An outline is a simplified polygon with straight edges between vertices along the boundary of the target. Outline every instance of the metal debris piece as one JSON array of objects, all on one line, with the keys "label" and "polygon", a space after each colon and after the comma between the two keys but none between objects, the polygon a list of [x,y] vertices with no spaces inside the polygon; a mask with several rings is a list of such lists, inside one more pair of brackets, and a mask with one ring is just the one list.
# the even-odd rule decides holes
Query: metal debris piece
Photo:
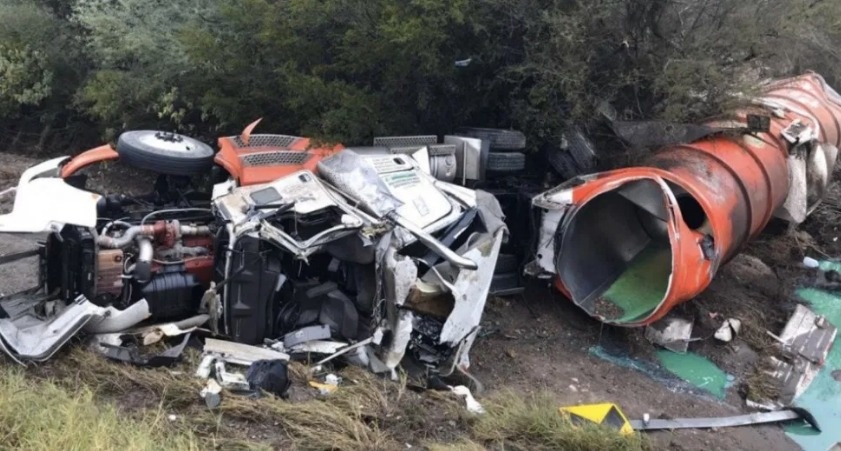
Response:
[{"label": "metal debris piece", "polygon": [[701,429],[740,426],[783,422],[795,420],[804,420],[820,433],[821,430],[817,421],[811,413],[802,408],[791,408],[785,410],[747,414],[728,417],[698,418],[662,419],[634,420],[629,421],[635,430],[644,430]]},{"label": "metal debris piece", "polygon": [[243,374],[236,372],[228,372],[224,361],[218,358],[214,363],[215,377],[221,386],[230,390],[239,391],[250,391],[250,385],[246,378]]},{"label": "metal debris piece", "polygon": [[283,339],[284,348],[290,349],[300,344],[316,340],[323,340],[331,338],[331,334],[330,327],[326,325],[315,325],[313,326],[305,327],[286,334]]},{"label": "metal debris piece", "polygon": [[372,343],[375,344],[380,344],[383,337],[383,330],[379,327],[371,336],[366,339],[349,346],[340,349],[333,354],[319,361],[314,368],[316,368],[348,352]]},{"label": "metal debris piece", "polygon": [[[8,317],[0,319],[0,335],[2,343],[0,349],[19,363],[30,360],[40,362],[48,359],[73,337],[89,324],[98,325],[103,324],[110,315],[119,318],[104,325],[110,330],[115,321],[130,327],[148,316],[148,305],[143,301],[138,302],[139,307],[120,311],[116,309],[100,307],[92,303],[83,295],[79,295],[73,302],[66,306],[46,322],[35,310],[42,302],[42,298],[23,296],[19,299],[12,297],[3,300],[3,305]],[[130,321],[123,321],[121,313],[125,312],[130,316]]]},{"label": "metal debris piece", "polygon": [[776,406],[789,405],[809,387],[816,377],[827,356],[837,334],[837,329],[823,317],[816,315],[805,306],[798,304],[780,336],[770,335],[778,341],[783,351],[788,356],[787,361],[768,356],[764,371],[779,393],[775,399],[749,399],[748,401],[765,406]]},{"label": "metal debris piece", "polygon": [[142,336],[143,340],[143,345],[147,346],[158,342],[165,337],[171,337],[183,335],[194,331],[209,320],[209,315],[202,314],[180,321],[153,325],[130,330],[123,334],[133,334]]},{"label": "metal debris piece", "polygon": [[773,357],[769,357],[770,365],[770,374],[778,384],[780,392],[777,401],[780,405],[789,405],[809,387],[819,372],[820,366],[814,364],[803,358],[796,358],[791,362],[786,362]]},{"label": "metal debris piece", "polygon": [[805,306],[798,304],[793,315],[789,320],[780,336],[784,352],[801,356],[811,362],[819,365],[823,364],[837,334],[837,328],[827,321],[825,317],[817,315]]},{"label": "metal debris piece", "polygon": [[687,352],[693,327],[693,322],[681,317],[673,316],[669,316],[646,327],[645,332],[646,339],[671,351],[683,354]]},{"label": "metal debris piece", "polygon": [[[271,349],[209,338],[205,340],[204,355],[196,372],[196,376],[205,379],[214,378],[223,387],[230,390],[251,392],[260,388],[272,392],[286,393],[278,387],[286,384],[279,380],[285,378],[286,362],[290,359],[287,354]],[[249,366],[248,375],[227,370],[226,363],[242,366]],[[283,362],[283,370],[277,370],[277,364],[272,362]]]},{"label": "metal debris piece", "polygon": [[115,346],[108,344],[103,344],[103,355],[109,359],[132,364],[136,366],[155,368],[153,367],[171,366],[180,361],[182,353],[190,339],[190,335],[188,332],[184,337],[180,343],[167,349],[159,354],[144,357],[136,346]]},{"label": "metal debris piece", "polygon": [[213,370],[214,363],[217,357],[213,355],[205,355],[200,362],[195,375],[200,378],[205,379],[210,378]]},{"label": "metal debris piece", "polygon": [[205,342],[204,351],[207,354],[212,354],[227,362],[245,366],[249,366],[256,361],[261,360],[289,360],[289,355],[275,350],[222,340],[208,338]]},{"label": "metal debris piece", "polygon": [[348,346],[348,343],[339,341],[321,340],[313,340],[288,348],[288,351],[292,353],[303,353],[326,354],[332,354],[343,348]]}]

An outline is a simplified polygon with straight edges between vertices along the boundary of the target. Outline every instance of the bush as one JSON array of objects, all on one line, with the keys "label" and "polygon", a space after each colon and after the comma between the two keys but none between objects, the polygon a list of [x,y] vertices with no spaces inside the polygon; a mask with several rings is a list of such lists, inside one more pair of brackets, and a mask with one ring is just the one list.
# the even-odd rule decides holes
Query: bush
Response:
[{"label": "bush", "polygon": [[62,129],[89,130],[91,124],[78,121],[81,113],[92,120],[99,133],[110,137],[126,128],[151,127],[178,130],[212,139],[219,134],[234,133],[258,117],[265,117],[263,129],[284,133],[300,133],[353,144],[364,143],[377,134],[446,133],[462,125],[513,127],[524,129],[534,147],[554,145],[570,123],[586,125],[596,119],[596,105],[610,101],[623,117],[692,121],[723,109],[731,92],[747,90],[765,76],[792,74],[812,67],[823,72],[831,83],[837,81],[840,2],[783,0],[770,7],[766,0],[674,2],[659,0],[349,0],[73,0],[0,0],[0,71],[4,76],[0,88],[1,126],[9,130],[40,129],[40,135]]}]

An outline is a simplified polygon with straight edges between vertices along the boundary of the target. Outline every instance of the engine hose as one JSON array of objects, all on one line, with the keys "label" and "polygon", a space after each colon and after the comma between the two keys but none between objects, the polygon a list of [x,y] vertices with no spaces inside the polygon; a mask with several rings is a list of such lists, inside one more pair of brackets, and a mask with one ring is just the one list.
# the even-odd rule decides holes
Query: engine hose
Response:
[{"label": "engine hose", "polygon": [[[132,226],[125,230],[122,236],[118,237],[112,237],[103,235],[97,236],[97,243],[100,247],[115,249],[127,247],[137,236],[155,236],[157,225],[140,225],[138,226]],[[212,230],[207,226],[178,225],[178,232],[183,236],[210,235]],[[176,221],[171,221],[175,224],[179,223]]]},{"label": "engine hose", "polygon": [[139,252],[135,266],[134,273],[134,278],[140,283],[147,283],[151,278],[151,273],[152,261],[154,254],[154,249],[151,242],[148,238],[142,237],[137,239]]},{"label": "engine hose", "polygon": [[129,245],[138,235],[149,236],[154,235],[154,225],[147,225],[145,226],[133,226],[126,229],[123,235],[119,237],[113,237],[101,235],[97,238],[97,244],[102,247],[114,249],[123,248]]}]

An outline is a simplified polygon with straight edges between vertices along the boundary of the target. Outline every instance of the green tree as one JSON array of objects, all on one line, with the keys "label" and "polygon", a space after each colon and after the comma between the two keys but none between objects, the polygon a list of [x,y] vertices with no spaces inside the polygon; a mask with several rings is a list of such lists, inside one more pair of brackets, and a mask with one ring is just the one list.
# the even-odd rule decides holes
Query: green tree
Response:
[{"label": "green tree", "polygon": [[826,0],[694,0],[168,0],[0,0],[0,127],[16,136],[37,136],[41,149],[47,136],[62,130],[69,136],[91,130],[110,138],[123,129],[145,127],[175,129],[209,138],[237,131],[257,117],[265,117],[263,129],[284,133],[299,133],[352,144],[367,143],[374,134],[447,133],[462,125],[514,127],[526,131],[534,147],[557,145],[565,128],[597,121],[597,104],[611,102],[623,117],[693,121],[726,107],[735,92],[744,92],[764,77],[816,69],[838,84],[841,2]]},{"label": "green tree", "polygon": [[11,132],[14,137],[8,145],[15,148],[23,135],[34,137],[33,146],[42,150],[55,128],[67,128],[69,123],[74,122],[74,114],[67,111],[67,105],[84,75],[85,67],[84,59],[74,44],[72,30],[51,10],[38,2],[21,0],[0,0],[0,116],[0,127]]},{"label": "green tree", "polygon": [[157,125],[188,130],[192,124],[184,119],[195,109],[191,102],[183,96],[181,86],[190,84],[190,78],[194,73],[179,36],[186,26],[206,14],[215,10],[218,2],[210,0],[78,0],[73,7],[71,20],[84,31],[82,43],[94,66],[90,75],[78,93],[78,102],[91,114],[106,125],[113,132],[125,128]]},{"label": "green tree", "polygon": [[284,129],[353,142],[365,142],[374,134],[391,132],[438,131],[452,125],[454,114],[464,109],[463,92],[457,88],[454,61],[460,57],[459,44],[460,28],[467,26],[468,0],[445,1],[435,0],[377,0],[366,2],[343,0],[320,1],[296,0],[273,2],[262,0],[237,0],[221,6],[212,28],[199,23],[184,35],[191,63],[205,76],[200,103],[206,118],[216,119],[223,127],[242,123],[247,116],[268,116]]}]

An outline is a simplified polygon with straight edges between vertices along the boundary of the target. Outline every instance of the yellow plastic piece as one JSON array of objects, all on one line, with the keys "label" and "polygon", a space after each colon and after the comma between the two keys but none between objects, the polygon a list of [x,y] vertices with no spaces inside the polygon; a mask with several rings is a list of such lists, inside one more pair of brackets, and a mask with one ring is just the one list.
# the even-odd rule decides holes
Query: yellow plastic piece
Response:
[{"label": "yellow plastic piece", "polygon": [[616,429],[623,435],[632,435],[634,431],[630,423],[621,410],[616,404],[610,403],[602,403],[598,404],[592,404],[562,407],[559,409],[561,414],[568,417],[575,424],[579,424],[584,421],[606,426]]}]

